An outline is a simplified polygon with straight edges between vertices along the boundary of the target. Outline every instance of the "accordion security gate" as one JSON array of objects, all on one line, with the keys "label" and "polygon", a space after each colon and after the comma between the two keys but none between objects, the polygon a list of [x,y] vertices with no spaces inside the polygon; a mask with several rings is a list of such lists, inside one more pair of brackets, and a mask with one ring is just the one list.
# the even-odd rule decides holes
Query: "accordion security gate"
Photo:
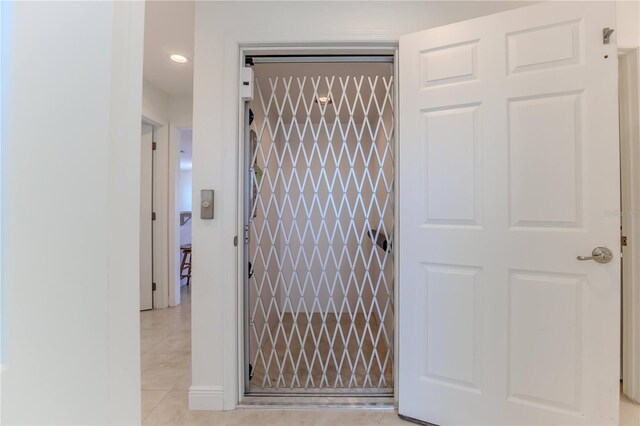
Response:
[{"label": "accordion security gate", "polygon": [[257,64],[254,99],[250,104],[250,122],[245,155],[249,179],[246,197],[246,229],[245,254],[248,258],[245,307],[248,318],[245,340],[248,377],[245,383],[247,394],[313,394],[388,395],[393,393],[393,341],[394,315],[393,292],[394,168],[394,126],[392,65],[388,64],[354,64],[341,74],[327,74],[334,69],[331,64],[313,64],[313,72],[274,76],[266,64]]}]

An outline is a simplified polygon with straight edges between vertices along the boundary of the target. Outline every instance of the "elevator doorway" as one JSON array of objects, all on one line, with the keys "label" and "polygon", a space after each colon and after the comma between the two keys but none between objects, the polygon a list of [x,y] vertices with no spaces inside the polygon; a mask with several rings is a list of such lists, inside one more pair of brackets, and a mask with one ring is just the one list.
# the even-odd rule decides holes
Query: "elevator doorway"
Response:
[{"label": "elevator doorway", "polygon": [[393,56],[347,57],[255,57],[249,59],[254,71],[254,97],[245,107],[245,224],[244,257],[247,263],[244,281],[245,334],[244,339],[244,386],[246,395],[317,395],[392,396],[394,389],[394,177],[394,146],[395,140]]}]

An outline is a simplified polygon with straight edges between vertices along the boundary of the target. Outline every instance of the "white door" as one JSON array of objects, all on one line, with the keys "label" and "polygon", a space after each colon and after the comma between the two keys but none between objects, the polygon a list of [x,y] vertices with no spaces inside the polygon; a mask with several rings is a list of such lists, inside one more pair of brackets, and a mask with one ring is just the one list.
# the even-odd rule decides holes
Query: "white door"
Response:
[{"label": "white door", "polygon": [[[399,73],[400,141],[399,174],[399,414],[434,424],[617,424],[619,385],[619,217],[609,212],[619,207],[619,171],[617,121],[617,73],[616,44],[603,44],[602,28],[615,28],[615,2],[591,3],[545,3],[409,35],[400,39]],[[610,248],[614,259],[608,264],[576,260],[578,255],[589,255],[597,245]]]},{"label": "white door", "polygon": [[152,309],[153,305],[153,292],[152,288],[153,278],[152,270],[153,266],[152,257],[152,207],[153,173],[153,153],[152,149],[153,139],[153,130],[152,126],[142,124],[141,149],[141,180],[140,197],[141,201],[140,216],[140,310],[145,310]]}]

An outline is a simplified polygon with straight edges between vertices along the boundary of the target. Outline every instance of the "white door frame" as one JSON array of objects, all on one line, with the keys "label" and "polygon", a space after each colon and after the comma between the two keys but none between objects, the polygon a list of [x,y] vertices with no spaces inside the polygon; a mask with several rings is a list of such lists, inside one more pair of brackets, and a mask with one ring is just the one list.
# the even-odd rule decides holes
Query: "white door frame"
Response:
[{"label": "white door frame", "polygon": [[261,31],[253,32],[240,31],[226,35],[224,46],[224,63],[232,64],[220,103],[237,107],[224,108],[222,122],[226,123],[222,130],[223,140],[236,141],[229,163],[235,168],[228,173],[229,191],[225,191],[222,199],[216,202],[225,210],[225,215],[235,218],[236,224],[229,227],[223,242],[229,262],[237,265],[237,269],[230,268],[222,286],[221,298],[223,307],[222,318],[224,324],[223,351],[224,374],[221,387],[191,386],[189,396],[189,405],[191,409],[199,409],[228,410],[236,408],[242,393],[242,373],[240,369],[243,362],[242,332],[243,328],[241,321],[242,307],[242,294],[239,289],[242,282],[242,272],[237,248],[232,243],[233,239],[242,235],[242,198],[240,190],[243,186],[243,180],[238,180],[242,169],[240,151],[242,144],[242,122],[243,106],[239,94],[240,68],[244,66],[243,60],[244,52],[253,49],[262,48],[262,53],[268,53],[268,49],[279,51],[315,53],[330,49],[333,53],[352,51],[375,53],[375,49],[384,49],[383,53],[395,52],[401,33],[393,31],[358,31],[277,33]]},{"label": "white door frame", "polygon": [[140,236],[139,240],[140,246],[140,278],[140,311],[153,310],[155,303],[155,293],[153,289],[154,275],[154,258],[157,254],[153,245],[154,241],[154,224],[151,216],[154,209],[154,190],[155,186],[154,177],[154,158],[153,145],[156,139],[157,126],[143,117],[141,121],[142,132],[141,137],[140,168]]},{"label": "white door frame", "polygon": [[[394,78],[397,78],[397,42],[387,43],[382,43],[371,42],[356,46],[338,43],[322,44],[311,47],[311,44],[305,44],[275,43],[266,45],[262,43],[245,43],[239,47],[239,67],[237,71],[239,80],[244,61],[246,56],[257,55],[291,55],[336,54],[345,55],[354,54],[381,54],[393,56],[394,60],[393,67]],[[244,275],[248,259],[244,259],[244,253],[241,249],[242,245],[239,237],[237,256],[237,297],[236,312],[238,332],[237,353],[237,401],[242,402],[244,398],[244,354],[245,350],[244,343],[245,323],[243,302],[245,297],[243,285]],[[398,275],[397,260],[400,252],[397,241],[398,229],[398,133],[396,124],[394,132],[394,247],[393,256],[394,260],[394,300],[394,352],[393,366],[394,378],[394,400],[397,401],[398,310],[397,306],[398,294]],[[246,173],[244,173],[244,159],[242,149],[244,145],[244,127],[245,101],[237,96],[239,120],[237,155],[238,159],[237,170],[238,187],[237,196],[237,231],[239,236],[244,235],[244,193]],[[398,122],[397,100],[398,88],[396,81],[394,80],[394,121]]]},{"label": "white door frame", "polygon": [[628,246],[623,248],[622,289],[622,366],[623,393],[636,402],[640,401],[640,243],[640,163],[640,136],[638,130],[638,124],[640,120],[639,102],[640,92],[640,47],[619,45],[618,56],[620,63],[624,68],[619,69],[619,81],[621,86],[619,102],[620,106],[621,187],[624,195],[621,214],[623,234],[628,237]]},{"label": "white door frame", "polygon": [[169,299],[168,280],[168,247],[167,230],[168,176],[168,137],[169,123],[158,121],[143,114],[142,121],[154,127],[154,138],[157,148],[154,153],[153,200],[152,210],[156,212],[156,219],[153,224],[153,277],[156,283],[156,290],[153,294],[154,309],[167,307]]}]

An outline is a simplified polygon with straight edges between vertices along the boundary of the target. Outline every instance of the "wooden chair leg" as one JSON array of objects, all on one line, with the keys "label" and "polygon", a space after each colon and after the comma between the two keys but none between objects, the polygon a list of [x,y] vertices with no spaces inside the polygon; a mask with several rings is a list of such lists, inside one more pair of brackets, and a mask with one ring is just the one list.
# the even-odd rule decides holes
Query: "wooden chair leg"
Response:
[{"label": "wooden chair leg", "polygon": [[187,280],[186,285],[189,286],[190,284],[191,275],[192,259],[191,252],[188,253],[187,273]]},{"label": "wooden chair leg", "polygon": [[180,270],[180,280],[186,278],[186,285],[189,286],[191,277],[191,249],[186,247],[182,249],[182,256]]},{"label": "wooden chair leg", "polygon": [[182,254],[182,256],[180,270],[180,279],[185,278],[184,271],[186,267],[186,263],[188,254],[183,249]]}]

